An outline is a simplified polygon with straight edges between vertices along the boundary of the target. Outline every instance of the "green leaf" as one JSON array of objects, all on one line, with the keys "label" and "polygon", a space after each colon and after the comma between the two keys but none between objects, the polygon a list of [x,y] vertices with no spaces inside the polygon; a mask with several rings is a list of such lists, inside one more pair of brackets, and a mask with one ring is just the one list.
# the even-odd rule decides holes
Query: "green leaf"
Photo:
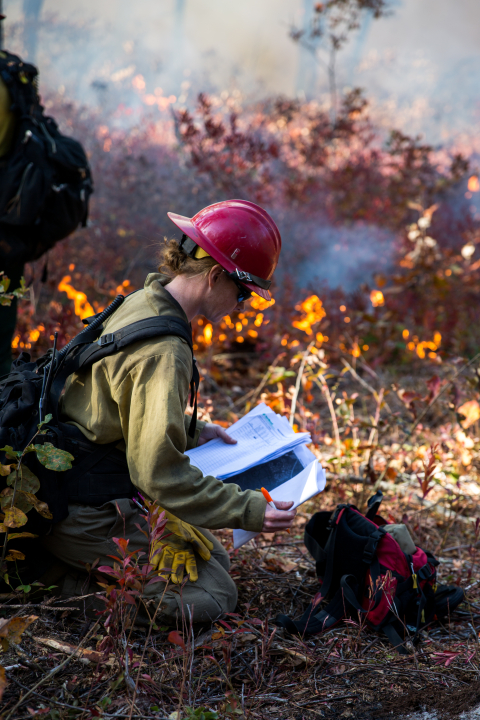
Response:
[{"label": "green leaf", "polygon": [[6,292],[8,289],[10,285],[10,279],[6,276],[4,275],[0,281],[0,292]]},{"label": "green leaf", "polygon": [[7,445],[2,448],[0,448],[0,452],[5,452],[7,456],[8,457],[14,459],[18,457],[22,454],[21,451],[15,451],[12,446]]},{"label": "green leaf", "polygon": [[19,287],[14,290],[13,289],[13,294],[17,299],[21,299],[25,297],[28,293],[30,289],[26,287],[25,278],[22,276],[20,280],[20,287]]},{"label": "green leaf", "polygon": [[[21,464],[20,469],[20,477],[17,486],[17,490],[30,493],[36,493],[40,488],[40,482],[36,475],[27,467]],[[16,471],[13,471],[8,477],[6,482],[8,486],[14,486],[16,475]]]},{"label": "green leaf", "polygon": [[66,451],[57,448],[50,443],[46,443],[43,445],[36,444],[34,447],[39,461],[43,465],[48,469],[55,471],[65,471],[71,469],[74,458],[71,454]]},{"label": "green leaf", "polygon": [[52,420],[53,415],[52,414],[48,414],[43,421],[40,422],[37,426],[38,429],[40,430],[42,426],[48,423]]}]

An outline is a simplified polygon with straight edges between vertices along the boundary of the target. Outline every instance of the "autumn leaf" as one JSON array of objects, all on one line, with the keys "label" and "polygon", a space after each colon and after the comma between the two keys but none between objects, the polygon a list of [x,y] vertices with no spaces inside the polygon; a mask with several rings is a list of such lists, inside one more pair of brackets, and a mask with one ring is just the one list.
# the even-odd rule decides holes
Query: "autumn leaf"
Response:
[{"label": "autumn leaf", "polygon": [[21,494],[26,498],[26,500],[30,503],[41,516],[47,519],[51,519],[54,517],[49,510],[48,504],[40,500],[34,495],[31,493],[25,492]]},{"label": "autumn leaf", "polygon": [[181,635],[176,631],[171,631],[166,639],[170,642],[180,647],[185,651],[186,651],[186,647],[183,639]]},{"label": "autumn leaf", "polygon": [[6,465],[4,465],[0,464],[0,476],[7,476],[10,474],[12,466],[12,464]]},{"label": "autumn leaf", "polygon": [[[19,473],[20,477],[17,486],[17,490],[30,493],[36,493],[40,488],[40,482],[36,475],[27,467],[21,464]],[[6,482],[8,486],[13,486],[16,478],[16,471],[12,471],[8,477]]]},{"label": "autumn leaf", "polygon": [[[8,537],[9,541],[14,539],[19,538],[25,537],[34,538],[38,537],[38,535],[28,532],[21,532],[19,533],[10,533]],[[7,531],[1,529],[2,525],[0,525],[0,533]]]},{"label": "autumn leaf", "polygon": [[396,469],[390,466],[389,466],[386,471],[386,477],[390,480],[394,481],[397,477],[398,473]]},{"label": "autumn leaf", "polygon": [[[26,514],[32,509],[33,505],[28,500],[23,493],[17,492],[15,499],[15,507],[19,509]],[[13,488],[7,486],[0,494],[0,504],[2,509],[4,510],[8,509],[11,505],[12,499],[14,492]]]},{"label": "autumn leaf", "polygon": [[465,417],[461,422],[462,427],[466,429],[473,425],[476,421],[480,419],[480,407],[479,403],[475,399],[470,401],[466,402],[458,408],[457,412]]},{"label": "autumn leaf", "polygon": [[20,527],[26,524],[28,519],[25,513],[20,510],[19,508],[15,507],[11,508],[6,509],[5,514],[4,525],[10,528]]},{"label": "autumn leaf", "polygon": [[33,616],[22,617],[18,617],[7,619],[0,619],[0,643],[4,650],[8,650],[11,643],[18,644],[20,641],[23,633],[29,625],[35,621],[39,616]]},{"label": "autumn leaf", "polygon": [[48,469],[59,472],[68,470],[72,468],[72,462],[75,457],[66,451],[57,448],[50,443],[46,443],[43,445],[35,444],[34,447],[38,460]]},{"label": "autumn leaf", "polygon": [[25,558],[25,554],[20,551],[14,549],[10,549],[7,554],[6,559],[8,561],[15,561],[24,560]]}]

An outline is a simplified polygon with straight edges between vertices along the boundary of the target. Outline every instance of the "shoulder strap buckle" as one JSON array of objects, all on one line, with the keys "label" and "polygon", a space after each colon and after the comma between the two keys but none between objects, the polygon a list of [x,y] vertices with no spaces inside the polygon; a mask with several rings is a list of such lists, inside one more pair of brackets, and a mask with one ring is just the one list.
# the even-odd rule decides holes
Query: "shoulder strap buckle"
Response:
[{"label": "shoulder strap buckle", "polygon": [[97,342],[97,346],[103,347],[110,344],[114,342],[114,333],[108,333],[102,336],[101,336]]}]

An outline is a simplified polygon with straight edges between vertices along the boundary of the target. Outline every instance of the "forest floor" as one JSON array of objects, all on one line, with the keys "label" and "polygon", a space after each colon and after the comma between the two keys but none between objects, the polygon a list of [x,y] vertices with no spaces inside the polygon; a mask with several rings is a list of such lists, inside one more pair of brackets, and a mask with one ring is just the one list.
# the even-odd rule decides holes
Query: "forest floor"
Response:
[{"label": "forest floor", "polygon": [[[478,578],[480,497],[477,466],[480,455],[478,419],[465,430],[465,415],[452,418],[446,400],[439,397],[438,388],[448,386],[450,369],[445,368],[435,396],[428,400],[422,424],[409,413],[401,392],[389,392],[387,405],[382,388],[399,386],[398,378],[363,375],[366,389],[355,375],[338,374],[328,396],[339,409],[344,402],[346,414],[330,414],[327,401],[318,405],[320,432],[311,446],[327,470],[327,487],[321,495],[300,507],[291,535],[263,535],[238,550],[233,550],[231,530],[215,532],[231,555],[231,572],[239,591],[237,611],[211,627],[190,627],[185,619],[172,635],[172,628],[123,627],[113,653],[100,651],[106,635],[104,616],[90,617],[85,611],[85,597],[62,600],[55,596],[15,593],[1,596],[1,618],[33,616],[37,617],[1,657],[8,682],[3,698],[2,720],[20,720],[37,716],[51,719],[136,718],[163,720],[244,718],[250,720],[310,720],[314,718],[355,718],[369,720],[388,718],[456,718],[480,705],[480,582]],[[319,589],[314,563],[303,543],[303,528],[313,512],[349,501],[365,511],[367,498],[379,488],[385,493],[381,512],[389,522],[405,522],[417,544],[432,551],[439,561],[438,582],[461,585],[468,599],[443,622],[434,621],[421,632],[421,640],[406,657],[396,654],[386,639],[352,621],[308,640],[292,637],[273,625],[278,612],[298,618]],[[237,404],[215,381],[208,383],[209,371],[202,368],[204,417],[232,420],[243,412],[245,394],[271,402],[271,392],[254,394],[255,386],[238,370],[242,402]],[[402,381],[406,391],[415,393],[427,378],[413,373]],[[352,420],[348,401],[356,388],[359,424]],[[300,405],[299,424],[309,417],[305,406]],[[427,469],[432,457],[436,463],[434,472]],[[409,421],[412,432],[401,434]],[[381,421],[391,413],[395,422]]]}]

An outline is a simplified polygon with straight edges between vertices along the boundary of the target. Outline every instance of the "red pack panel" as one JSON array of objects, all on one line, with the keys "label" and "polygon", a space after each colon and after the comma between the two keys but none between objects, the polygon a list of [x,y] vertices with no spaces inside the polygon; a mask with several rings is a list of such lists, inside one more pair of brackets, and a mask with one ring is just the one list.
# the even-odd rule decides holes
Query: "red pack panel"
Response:
[{"label": "red pack panel", "polygon": [[[379,563],[389,569],[398,573],[407,579],[411,574],[411,570],[407,562],[405,555],[396,541],[391,535],[387,534],[380,540],[377,549],[377,556]],[[424,565],[426,561],[426,557],[424,553],[425,559],[423,563]]]},{"label": "red pack panel", "polygon": [[[378,580],[381,590],[381,598],[378,606],[374,609],[370,609],[374,603],[373,596],[378,588],[370,588],[370,594],[373,597],[364,597],[362,604],[363,608],[368,611],[365,617],[369,625],[376,627],[383,622],[390,610],[395,610],[393,600],[395,596],[397,585],[397,578],[387,575],[382,575]],[[370,577],[368,573],[368,581]]]}]

